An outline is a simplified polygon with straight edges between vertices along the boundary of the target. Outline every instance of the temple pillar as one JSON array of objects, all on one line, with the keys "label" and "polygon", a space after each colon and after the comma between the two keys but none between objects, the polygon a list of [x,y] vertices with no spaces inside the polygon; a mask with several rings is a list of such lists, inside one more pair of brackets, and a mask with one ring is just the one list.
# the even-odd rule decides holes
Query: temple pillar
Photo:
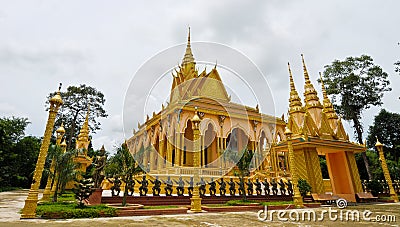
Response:
[{"label": "temple pillar", "polygon": [[160,170],[164,168],[163,166],[164,160],[164,146],[165,140],[160,140],[159,145],[159,155],[160,155],[157,160],[157,169]]},{"label": "temple pillar", "polygon": [[181,166],[181,141],[180,134],[179,132],[175,134],[176,141],[175,144],[175,165],[180,166]]}]

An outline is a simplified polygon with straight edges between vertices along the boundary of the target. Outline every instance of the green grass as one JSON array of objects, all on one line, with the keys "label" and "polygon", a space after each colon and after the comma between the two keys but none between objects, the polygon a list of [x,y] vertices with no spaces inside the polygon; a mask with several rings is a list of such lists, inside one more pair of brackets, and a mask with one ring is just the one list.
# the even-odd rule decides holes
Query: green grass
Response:
[{"label": "green grass", "polygon": [[165,209],[174,208],[178,208],[181,206],[173,205],[162,205],[158,206],[144,206],[143,209]]},{"label": "green grass", "polygon": [[83,208],[78,208],[76,203],[66,202],[59,202],[53,203],[49,202],[47,203],[43,203],[38,205],[36,213],[40,216],[44,218],[52,218],[56,217],[65,219],[70,218],[94,218],[99,217],[102,213],[106,216],[111,217],[116,216],[116,209],[109,207],[105,205],[90,206]]},{"label": "green grass", "polygon": [[21,187],[0,187],[0,192],[11,191],[22,189]]},{"label": "green grass", "polygon": [[75,194],[71,191],[66,191],[64,194],[60,195],[57,196],[57,202],[66,202],[71,201],[69,202],[74,202],[76,201],[75,196]]},{"label": "green grass", "polygon": [[225,204],[229,206],[242,205],[256,204],[260,204],[259,202],[250,200],[245,200],[247,201],[241,200],[231,200],[225,203]]},{"label": "green grass", "polygon": [[286,205],[293,204],[293,201],[271,201],[267,202],[261,202],[260,204],[265,206],[272,205]]}]

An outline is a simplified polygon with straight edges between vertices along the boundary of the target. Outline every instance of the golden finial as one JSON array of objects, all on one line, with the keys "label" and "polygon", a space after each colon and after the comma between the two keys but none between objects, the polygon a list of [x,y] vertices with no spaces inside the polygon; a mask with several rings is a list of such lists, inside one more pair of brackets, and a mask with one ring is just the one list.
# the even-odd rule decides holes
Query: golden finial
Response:
[{"label": "golden finial", "polygon": [[194,122],[200,122],[201,120],[199,116],[198,115],[198,110],[197,109],[199,108],[195,107],[195,113],[191,121]]},{"label": "golden finial", "polygon": [[295,88],[295,86],[291,70],[289,61],[288,63],[288,67],[290,79],[290,87],[291,91],[297,90]]},{"label": "golden finial", "polygon": [[377,135],[376,138],[377,141],[375,145],[377,147],[382,147],[383,145],[378,139]]},{"label": "golden finial", "polygon": [[304,75],[306,84],[310,84],[311,82],[309,78],[308,72],[306,66],[304,58],[304,56],[305,55],[301,54],[303,67]]},{"label": "golden finial", "polygon": [[323,73],[319,72],[320,79],[322,88],[323,96],[324,99],[328,99],[327,93],[325,88],[322,76],[322,74]]},{"label": "golden finial", "polygon": [[62,147],[66,147],[67,146],[65,138],[64,138],[61,144],[59,145]]},{"label": "golden finial", "polygon": [[61,97],[61,91],[62,83],[60,83],[59,86],[58,90],[54,96],[50,99],[50,103],[53,103],[58,105],[62,105],[63,103],[63,101]]},{"label": "golden finial", "polygon": [[65,134],[65,130],[63,122],[62,122],[60,127],[55,131],[60,134]]},{"label": "golden finial", "polygon": [[182,65],[184,65],[188,63],[194,63],[194,59],[191,48],[190,37],[190,28],[189,26],[188,36],[188,40],[186,49],[184,57],[182,63]]}]

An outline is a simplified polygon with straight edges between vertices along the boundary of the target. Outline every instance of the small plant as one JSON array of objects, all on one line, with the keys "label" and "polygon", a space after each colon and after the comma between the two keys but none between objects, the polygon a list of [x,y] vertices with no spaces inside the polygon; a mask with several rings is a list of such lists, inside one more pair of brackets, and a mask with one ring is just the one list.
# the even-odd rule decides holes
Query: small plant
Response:
[{"label": "small plant", "polygon": [[370,191],[373,196],[378,196],[379,193],[383,191],[383,186],[379,181],[374,179],[375,180],[372,180],[367,183],[367,187],[369,191]]},{"label": "small plant", "polygon": [[304,197],[310,192],[311,192],[312,187],[310,185],[307,181],[308,180],[303,179],[299,179],[298,181],[298,185],[301,196]]},{"label": "small plant", "polygon": [[92,193],[93,193],[95,189],[93,187],[93,181],[90,175],[88,174],[83,174],[82,177],[82,179],[78,180],[77,181],[73,190],[75,197],[79,202],[78,207],[81,208],[85,207],[84,200],[89,198]]}]

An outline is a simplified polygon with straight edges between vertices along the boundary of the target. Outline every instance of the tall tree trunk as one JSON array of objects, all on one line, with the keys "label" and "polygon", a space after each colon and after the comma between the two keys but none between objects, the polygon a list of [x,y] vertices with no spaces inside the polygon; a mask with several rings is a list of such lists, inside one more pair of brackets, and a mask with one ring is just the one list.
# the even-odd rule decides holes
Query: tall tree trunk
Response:
[{"label": "tall tree trunk", "polygon": [[78,110],[74,116],[74,120],[73,118],[72,124],[70,130],[70,136],[68,140],[67,149],[68,150],[70,150],[72,143],[72,139],[75,135],[75,133],[76,121],[79,114],[79,112]]},{"label": "tall tree trunk", "polygon": [[[354,127],[356,131],[357,135],[358,143],[363,144],[362,131],[363,131],[362,126],[358,118],[355,116],[354,118],[353,116],[353,121]],[[365,166],[368,176],[369,180],[371,180],[372,179],[372,175],[370,169],[368,160],[366,154],[366,152],[362,152],[362,156]]]}]

